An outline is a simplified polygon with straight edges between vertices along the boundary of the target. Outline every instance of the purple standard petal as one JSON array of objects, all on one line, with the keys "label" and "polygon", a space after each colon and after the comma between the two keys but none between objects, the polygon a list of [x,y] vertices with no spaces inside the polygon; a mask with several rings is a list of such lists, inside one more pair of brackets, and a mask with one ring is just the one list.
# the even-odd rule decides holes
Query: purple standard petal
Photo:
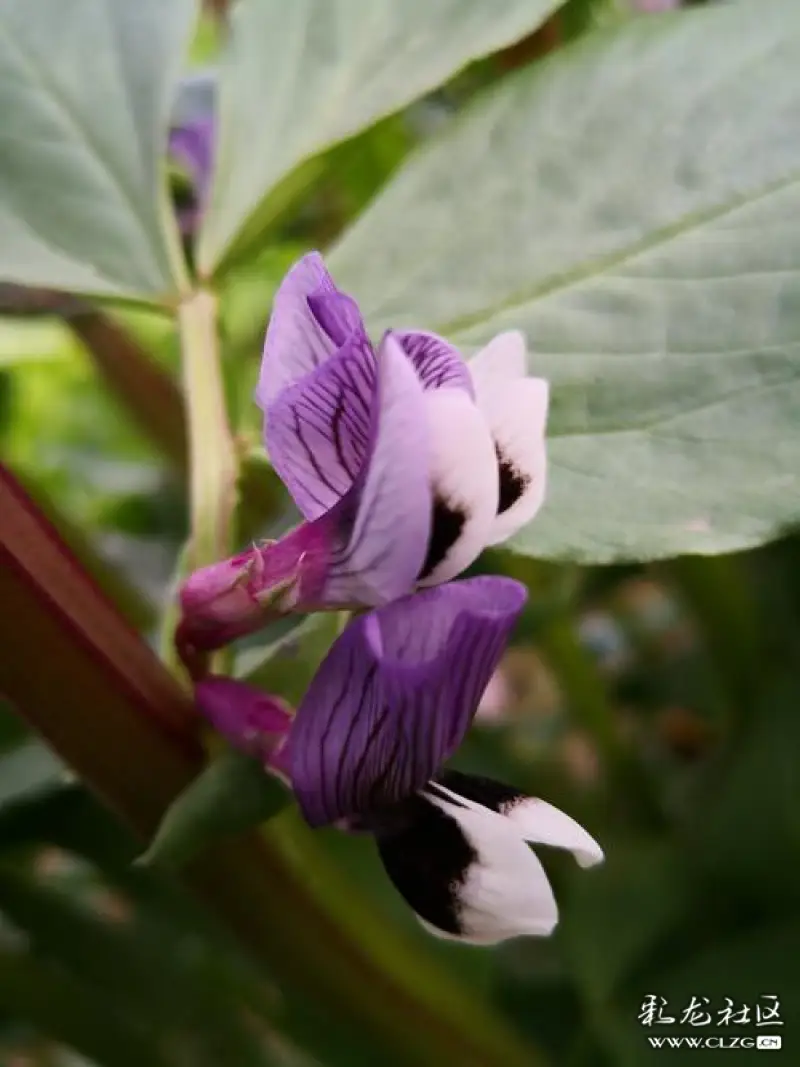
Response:
[{"label": "purple standard petal", "polygon": [[333,645],[301,703],[290,735],[289,754],[292,784],[305,817],[313,826],[370,814],[411,795],[424,786],[457,747],[467,729],[527,596],[525,587],[509,578],[481,577],[430,589],[353,620]]},{"label": "purple standard petal", "polygon": [[303,256],[287,273],[276,294],[266,336],[259,379],[256,391],[256,403],[268,416],[270,406],[282,391],[312,372],[334,354],[354,332],[366,337],[360,314],[354,301],[337,289],[318,251]]},{"label": "purple standard petal", "polygon": [[273,465],[305,518],[316,519],[338,503],[353,484],[366,460],[377,393],[376,361],[368,340],[356,331],[333,356],[294,384],[284,389],[268,409],[265,435],[267,448]]},{"label": "purple standard petal", "polygon": [[[379,352],[377,380],[367,458],[352,488],[327,517],[337,525],[323,598],[329,604],[378,606],[410,592],[423,565],[431,535],[432,499],[429,477],[430,447],[423,392],[411,365],[398,345],[387,337]],[[409,456],[409,442],[413,442],[413,451]]]},{"label": "purple standard petal", "polygon": [[[367,457],[351,487],[333,508],[311,523],[302,523],[279,541],[252,548],[233,558],[195,571],[180,590],[182,617],[175,636],[179,654],[193,677],[201,677],[206,669],[205,654],[258,629],[286,612],[380,605],[411,592],[427,552],[431,526],[431,495],[429,487],[423,393],[415,373],[397,345],[389,344],[379,363],[371,405]],[[406,462],[406,441],[413,438],[416,442],[414,462]]]},{"label": "purple standard petal", "polygon": [[280,763],[277,754],[284,744],[292,722],[292,717],[287,705],[277,698],[263,693],[244,683],[225,677],[213,676],[205,679],[196,686],[195,699],[197,707],[217,731],[223,735],[233,746],[271,765],[274,760]]},{"label": "purple standard petal", "polygon": [[425,389],[429,390],[443,388],[461,388],[474,399],[474,389],[468,369],[458,350],[443,338],[433,333],[421,331],[392,331],[393,335],[398,341],[413,365]]}]

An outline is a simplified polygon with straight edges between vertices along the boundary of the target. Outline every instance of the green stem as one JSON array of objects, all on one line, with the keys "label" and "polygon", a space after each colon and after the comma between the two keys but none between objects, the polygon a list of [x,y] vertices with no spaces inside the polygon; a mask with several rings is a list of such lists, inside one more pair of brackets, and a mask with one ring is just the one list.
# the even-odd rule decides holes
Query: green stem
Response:
[{"label": "green stem", "polygon": [[214,294],[200,289],[184,299],[179,306],[178,314],[181,337],[184,398],[188,419],[190,466],[190,496],[192,563],[195,567],[208,565],[225,556],[229,550],[235,504],[237,471],[236,453],[227,418],[217,339],[217,303]]}]

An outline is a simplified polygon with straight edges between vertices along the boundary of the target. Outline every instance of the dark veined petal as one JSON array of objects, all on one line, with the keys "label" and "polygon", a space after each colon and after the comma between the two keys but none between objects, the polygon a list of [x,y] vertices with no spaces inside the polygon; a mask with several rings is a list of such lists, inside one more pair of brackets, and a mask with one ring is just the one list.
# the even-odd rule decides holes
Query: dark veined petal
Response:
[{"label": "dark veined petal", "polygon": [[[303,257],[288,271],[275,296],[263,352],[259,381],[256,390],[256,401],[265,413],[281,391],[311,372],[337,351],[344,339],[335,330],[331,333],[332,323],[338,321],[335,311],[337,304],[328,298],[340,297],[347,301],[345,316],[352,316],[354,304],[338,291],[319,253],[313,252]],[[323,305],[326,309],[324,323],[319,320],[312,307],[314,301],[317,308]]]},{"label": "dark veined petal", "polygon": [[525,586],[504,577],[480,577],[428,590],[397,601],[352,621],[333,645],[301,703],[290,737],[292,784],[306,818],[313,826],[369,813],[402,800],[422,788],[461,741],[526,599]]},{"label": "dark veined petal", "polygon": [[374,354],[366,336],[354,332],[334,355],[304,377],[283,390],[268,408],[265,435],[271,461],[304,517],[315,520],[336,505],[354,483],[367,458],[377,396],[377,371]]},{"label": "dark veined petal", "polygon": [[412,363],[425,389],[430,390],[442,388],[461,388],[471,397],[475,396],[471,378],[465,363],[457,349],[443,338],[433,332],[419,331],[393,331],[393,335],[398,341]]},{"label": "dark veined petal", "polygon": [[331,552],[324,594],[327,604],[378,606],[411,592],[422,565],[430,538],[431,520],[431,496],[428,477],[429,453],[423,390],[403,351],[389,340],[381,346],[378,361],[377,384],[368,456],[351,490],[329,516],[337,531]]}]

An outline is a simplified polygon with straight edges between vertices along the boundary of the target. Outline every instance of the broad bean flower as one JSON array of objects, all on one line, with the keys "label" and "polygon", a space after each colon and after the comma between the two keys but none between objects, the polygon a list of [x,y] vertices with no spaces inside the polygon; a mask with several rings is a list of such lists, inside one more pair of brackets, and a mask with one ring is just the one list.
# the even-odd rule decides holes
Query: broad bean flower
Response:
[{"label": "broad bean flower", "polygon": [[232,743],[258,756],[267,768],[289,781],[305,818],[313,826],[329,824],[373,835],[387,875],[423,924],[439,936],[489,945],[517,935],[549,935],[557,922],[558,910],[547,876],[531,845],[542,844],[570,850],[582,866],[592,866],[604,858],[599,845],[570,817],[548,804],[495,781],[441,769],[463,738],[525,601],[525,587],[507,578],[481,577],[421,591],[354,619],[332,646],[292,719],[280,703],[239,682],[212,678],[198,683],[197,704]]},{"label": "broad bean flower", "polygon": [[318,253],[310,253],[290,270],[277,293],[267,333],[256,398],[265,415],[265,441],[269,456],[305,521],[277,542],[259,546],[191,575],[182,589],[179,647],[192,652],[212,650],[286,612],[380,606],[415,589],[449,581],[475,560],[484,547],[501,542],[534,517],[544,499],[546,471],[545,426],[548,403],[548,383],[526,375],[525,341],[517,331],[498,335],[467,364],[453,346],[433,332],[390,330],[374,348],[354,299],[338,290]]},{"label": "broad bean flower", "polygon": [[168,151],[171,158],[185,170],[189,185],[174,191],[173,198],[180,231],[183,238],[191,238],[195,233],[210,190],[216,134],[214,118],[209,114],[195,117],[171,128],[168,140]]}]

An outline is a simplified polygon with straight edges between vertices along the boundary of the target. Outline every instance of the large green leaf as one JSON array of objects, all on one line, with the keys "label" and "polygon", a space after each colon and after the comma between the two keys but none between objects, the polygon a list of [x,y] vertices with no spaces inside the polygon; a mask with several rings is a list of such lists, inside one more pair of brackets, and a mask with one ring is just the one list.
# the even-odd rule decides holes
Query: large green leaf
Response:
[{"label": "large green leaf", "polygon": [[329,261],[339,283],[356,294],[374,327],[423,325],[454,336],[467,351],[505,328],[523,328],[534,352],[530,365],[555,384],[550,428],[552,467],[549,500],[540,518],[518,536],[515,547],[541,556],[596,561],[651,558],[683,552],[715,553],[757,544],[800,517],[800,132],[800,8],[780,0],[743,1],[643,19],[595,35],[506,81],[442,138],[415,156],[343,240]]},{"label": "large green leaf", "polygon": [[532,30],[559,4],[559,0],[507,0],[499,6],[480,0],[303,0],[241,0],[233,14],[232,40],[221,77],[220,140],[214,192],[201,237],[198,260],[204,273],[215,268],[270,193],[302,162],[375,122],[449,79],[469,62],[510,44]]},{"label": "large green leaf", "polygon": [[170,291],[183,268],[173,224],[168,232],[162,168],[171,93],[195,17],[195,0],[70,0],[39,0],[34,4],[0,0],[0,107],[4,125],[0,141],[0,278],[27,284],[95,293],[118,293],[141,298]]}]

